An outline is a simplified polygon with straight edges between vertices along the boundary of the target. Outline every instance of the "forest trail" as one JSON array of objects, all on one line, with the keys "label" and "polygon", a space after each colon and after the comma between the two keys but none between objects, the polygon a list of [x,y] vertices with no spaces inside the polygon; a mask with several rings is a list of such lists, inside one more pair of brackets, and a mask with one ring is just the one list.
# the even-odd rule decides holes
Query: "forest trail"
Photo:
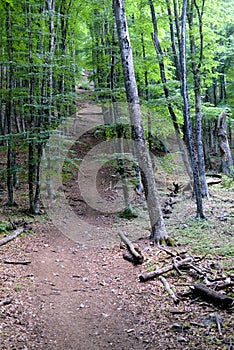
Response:
[{"label": "forest trail", "polygon": [[[232,333],[233,320],[229,314],[208,304],[185,301],[176,306],[158,279],[140,284],[138,276],[143,271],[148,271],[159,264],[164,265],[168,258],[167,253],[163,254],[149,242],[148,217],[143,198],[132,198],[140,216],[133,220],[125,220],[107,213],[101,213],[92,208],[87,208],[82,200],[77,178],[77,172],[73,171],[64,182],[63,187],[66,199],[79,221],[75,223],[77,235],[71,237],[68,230],[62,233],[56,224],[40,216],[32,221],[33,234],[18,237],[4,249],[4,258],[30,261],[30,265],[20,266],[4,266],[7,296],[13,296],[13,302],[3,310],[2,339],[1,349],[6,350],[14,349],[61,350],[97,350],[101,349],[126,350],[166,350],[173,349],[216,350],[218,342],[226,349]],[[132,241],[145,237],[137,242],[148,259],[143,266],[135,266],[123,259],[117,232],[126,232]],[[77,117],[81,126],[86,130],[103,123],[100,106],[87,101]],[[173,210],[173,215],[167,221],[167,226],[175,231],[189,216],[194,215],[194,204],[191,198],[178,202]],[[116,197],[116,191],[110,188],[110,174],[100,171],[96,184],[98,191],[106,201],[107,207]],[[72,148],[80,158],[88,149],[96,146],[96,140],[86,131],[80,138],[80,143]],[[225,324],[222,337],[218,335],[216,325],[199,326],[201,316],[207,317],[215,312],[222,318]],[[182,290],[192,282],[190,278],[178,280],[178,273],[168,274],[167,278],[177,290]],[[206,203],[211,217],[219,217],[220,211],[214,200]],[[179,324],[186,325],[190,327],[178,332],[174,327]],[[230,238],[225,234],[225,240],[231,245]],[[227,201],[226,212],[232,211]],[[216,236],[215,246],[219,242]],[[121,198],[121,190],[117,195]]]},{"label": "forest trail", "polygon": [[[35,287],[35,299],[40,307],[41,326],[43,330],[43,341],[39,349],[73,350],[104,349],[145,349],[150,347],[143,346],[143,340],[138,339],[135,329],[139,321],[140,310],[130,301],[140,288],[136,286],[136,269],[129,270],[129,264],[123,261],[118,249],[109,250],[105,248],[100,249],[81,247],[66,238],[59,234],[53,237],[45,236],[38,251],[34,255],[34,261],[29,270],[35,277],[34,281]],[[148,336],[143,336],[148,343]]]},{"label": "forest trail", "polygon": [[[89,212],[88,222],[79,218],[76,242],[55,231],[54,235],[49,228],[37,251],[33,256],[30,273],[35,277],[35,296],[40,306],[42,324],[45,331],[43,349],[69,350],[106,349],[143,349],[142,341],[135,336],[134,329],[137,322],[135,306],[131,307],[129,300],[136,291],[136,270],[129,271],[129,264],[123,261],[118,249],[112,247],[118,242],[117,232],[110,222],[103,227],[104,216],[93,215]],[[83,130],[89,130],[98,125],[103,124],[103,119],[101,113],[101,108],[93,104],[88,104],[77,114],[78,124]]]}]

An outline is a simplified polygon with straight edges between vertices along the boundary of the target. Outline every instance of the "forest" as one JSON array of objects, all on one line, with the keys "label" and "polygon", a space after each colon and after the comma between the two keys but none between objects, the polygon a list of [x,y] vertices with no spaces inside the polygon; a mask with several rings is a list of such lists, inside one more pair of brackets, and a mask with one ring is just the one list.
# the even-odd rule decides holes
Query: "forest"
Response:
[{"label": "forest", "polygon": [[0,0],[1,31],[0,36],[0,273],[0,329],[2,349],[136,349],[233,349],[234,263],[234,51],[234,0],[124,0],[66,0]]}]

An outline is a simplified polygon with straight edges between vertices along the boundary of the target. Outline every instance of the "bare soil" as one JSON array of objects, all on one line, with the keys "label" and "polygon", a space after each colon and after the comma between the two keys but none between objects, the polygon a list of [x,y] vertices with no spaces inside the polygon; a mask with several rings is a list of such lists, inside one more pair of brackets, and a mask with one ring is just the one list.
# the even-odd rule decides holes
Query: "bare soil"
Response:
[{"label": "bare soil", "polygon": [[[232,349],[234,323],[232,310],[224,310],[198,298],[182,297],[180,303],[175,305],[158,278],[142,284],[138,279],[139,274],[167,264],[171,258],[149,242],[148,220],[144,200],[132,193],[132,202],[139,215],[135,220],[120,219],[117,215],[108,214],[96,211],[85,203],[77,183],[77,169],[72,169],[70,176],[63,181],[63,189],[70,206],[81,221],[88,223],[90,232],[82,232],[82,225],[76,228],[79,232],[77,241],[70,239],[69,234],[60,232],[46,215],[32,218],[22,213],[19,208],[11,209],[4,207],[0,220],[8,220],[9,216],[15,221],[20,217],[27,222],[32,229],[1,248],[0,274],[0,301],[9,300],[9,304],[0,306],[0,321],[1,349],[75,350],[118,349],[130,350],[155,349],[159,350],[176,349],[212,350],[223,349]],[[204,257],[201,264],[207,266],[213,263],[214,269],[221,269],[221,273],[233,277],[233,216],[234,204],[233,192],[228,192],[219,185],[215,189],[211,188],[211,201],[205,201],[205,210],[208,219],[207,223],[197,223],[192,218],[195,214],[195,204],[192,198],[179,197],[172,213],[166,223],[170,234],[179,245],[171,250],[187,251],[196,256]],[[120,229],[136,241],[146,259],[142,266],[134,266],[123,259],[119,239],[117,234]],[[108,165],[100,170],[97,179],[97,188],[103,198],[108,202],[114,201],[121,191],[113,187],[111,175],[113,169]],[[175,270],[165,276],[179,296],[194,283],[194,278],[185,273],[180,276]],[[92,135],[88,133],[81,138],[81,143],[74,148],[78,157],[93,147],[96,141]],[[159,187],[165,191],[160,194],[163,203],[167,190],[167,186],[173,179],[178,181],[179,174],[176,179],[172,176],[160,178]],[[20,265],[6,264],[6,261],[29,261],[29,265]],[[217,329],[216,317],[221,321],[221,331]],[[233,297],[233,287],[227,293]],[[188,236],[192,233],[196,234],[199,238]],[[109,234],[112,240],[104,240]]]}]

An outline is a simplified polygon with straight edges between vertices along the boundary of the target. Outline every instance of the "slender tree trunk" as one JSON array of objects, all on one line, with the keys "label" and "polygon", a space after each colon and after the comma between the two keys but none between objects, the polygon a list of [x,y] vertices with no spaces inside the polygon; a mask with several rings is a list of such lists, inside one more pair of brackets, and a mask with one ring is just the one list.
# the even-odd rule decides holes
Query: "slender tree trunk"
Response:
[{"label": "slender tree trunk", "polygon": [[180,128],[177,121],[177,118],[172,105],[169,99],[170,96],[168,87],[167,86],[167,81],[165,72],[165,68],[163,56],[163,52],[160,44],[158,36],[158,32],[156,16],[154,6],[152,0],[149,0],[150,7],[151,11],[152,21],[154,29],[154,34],[153,32],[152,38],[155,48],[159,64],[161,79],[163,87],[164,93],[165,98],[167,102],[168,110],[170,114],[173,124],[178,144],[185,167],[186,170],[191,180],[192,178],[192,172],[187,150],[182,139],[181,140],[180,132]]},{"label": "slender tree trunk", "polygon": [[231,152],[228,140],[227,133],[226,113],[224,109],[220,115],[218,119],[218,134],[219,144],[222,162],[222,171],[225,175],[230,176],[231,174],[231,167],[233,167],[233,161]]},{"label": "slender tree trunk", "polygon": [[[49,29],[50,33],[49,40],[49,57],[48,86],[48,118],[47,122],[49,127],[51,127],[52,118],[53,98],[53,76],[54,72],[53,67],[54,62],[55,40],[55,25],[54,21],[55,11],[55,4],[56,0],[47,0],[46,3],[47,3],[47,7],[49,14]],[[47,190],[49,198],[52,199],[55,197],[52,178],[51,173],[53,171],[52,164],[50,156],[50,152],[47,152],[47,164],[48,169],[47,182]]]},{"label": "slender tree trunk", "polygon": [[53,99],[53,64],[54,60],[55,40],[55,34],[54,21],[55,5],[55,1],[57,0],[47,0],[47,6],[49,14],[49,28],[50,32],[49,47],[49,66],[48,87],[48,94],[49,114],[49,124],[51,123]]},{"label": "slender tree trunk", "polygon": [[6,2],[6,22],[7,44],[7,50],[9,62],[9,72],[7,78],[7,85],[8,93],[5,114],[6,112],[7,128],[8,137],[7,146],[7,182],[8,196],[8,200],[7,205],[11,206],[15,204],[14,199],[14,178],[13,174],[14,160],[14,156],[13,154],[14,150],[12,132],[13,134],[13,109],[12,94],[14,77],[13,62],[12,34],[11,30],[12,26],[11,19],[11,13],[10,4]]},{"label": "slender tree trunk", "polygon": [[[5,77],[4,68],[3,64],[0,64],[0,135],[5,135],[6,133],[5,117],[3,109],[3,94],[2,92],[4,79]],[[1,55],[3,55],[3,52],[2,52],[1,51]],[[2,143],[1,141],[0,144]],[[3,48],[2,50],[3,51]]]},{"label": "slender tree trunk", "polygon": [[220,100],[224,103],[226,103],[226,99],[227,95],[226,88],[227,83],[226,80],[226,76],[224,68],[222,68],[220,74]]},{"label": "slender tree trunk", "polygon": [[[152,130],[151,115],[150,111],[148,111],[147,116],[147,138],[149,150],[151,153],[152,149],[152,138],[153,140]],[[148,72],[147,68],[146,63],[144,63],[145,67],[144,73],[145,89],[145,97],[146,101],[149,101],[149,89],[148,76]],[[144,38],[144,34],[142,33],[141,33],[141,37],[142,53],[143,62],[147,61],[146,60],[146,54]],[[155,165],[154,157],[153,156],[151,157],[153,169],[155,169],[156,166]]]},{"label": "slender tree trunk", "polygon": [[202,196],[203,197],[209,198],[209,192],[205,174],[205,166],[204,153],[202,135],[202,115],[201,104],[200,83],[200,77],[198,76],[194,76],[195,92],[195,100],[196,122],[196,142],[197,146],[198,162],[199,173],[200,177]]},{"label": "slender tree trunk", "polygon": [[34,102],[34,85],[33,62],[33,54],[32,39],[31,16],[31,8],[30,3],[31,2],[27,1],[27,20],[28,28],[29,50],[29,59],[30,69],[29,90],[30,90],[29,94],[30,114],[30,120],[28,124],[29,135],[28,158],[28,175],[29,197],[29,210],[31,213],[35,213],[34,202],[34,193],[35,171],[35,152],[34,129],[34,110],[33,106]]},{"label": "slender tree trunk", "polygon": [[[194,84],[195,105],[196,119],[196,141],[198,161],[199,177],[200,177],[202,197],[209,198],[209,194],[208,187],[205,174],[205,165],[203,144],[202,135],[202,114],[201,93],[200,70],[203,58],[203,26],[202,19],[204,8],[204,0],[202,2],[202,7],[200,11],[195,0],[192,0],[190,5],[188,17],[189,27],[190,47],[192,58],[192,68]],[[196,63],[196,45],[193,30],[194,6],[195,5],[198,17],[199,24],[199,28],[200,54],[198,59],[198,63]]]},{"label": "slender tree trunk", "polygon": [[[180,18],[179,11],[178,0],[173,0],[174,14],[174,18],[176,30],[176,36],[178,44],[179,56],[180,58],[181,56],[181,41],[180,24]],[[181,72],[180,73],[181,75]]]},{"label": "slender tree trunk", "polygon": [[145,89],[145,98],[147,102],[149,99],[149,95],[148,78],[148,72],[146,62],[145,64],[146,58],[146,53],[144,39],[144,35],[145,34],[141,33],[141,40],[142,52],[142,56],[144,64],[144,73]]},{"label": "slender tree trunk", "polygon": [[173,22],[173,16],[172,11],[170,5],[170,0],[166,0],[167,6],[168,16],[170,29],[171,41],[171,45],[172,49],[173,59],[176,69],[176,79],[179,81],[181,81],[181,70],[179,57],[177,52],[175,34]]},{"label": "slender tree trunk", "polygon": [[196,161],[195,146],[194,147],[193,133],[190,115],[190,109],[188,96],[187,83],[187,75],[186,52],[186,20],[187,4],[187,0],[183,0],[182,20],[181,41],[181,62],[182,84],[182,93],[184,104],[185,126],[188,142],[189,151],[191,160],[192,168],[193,172],[194,188],[196,198],[197,208],[197,218],[202,219],[206,218],[203,212],[203,207],[201,191],[198,170]]},{"label": "slender tree trunk", "polygon": [[142,172],[143,184],[146,197],[149,214],[151,225],[151,238],[158,242],[159,242],[168,238],[164,221],[159,201],[151,159],[148,151],[146,145],[141,112],[134,70],[132,53],[125,10],[123,0],[113,0],[113,6],[116,22],[120,46],[126,93],[129,109],[132,128],[133,140],[135,141],[136,145],[138,161]]},{"label": "slender tree trunk", "polygon": [[[123,125],[119,124],[117,128],[117,139],[115,143],[116,151],[119,154],[123,155],[123,157],[120,156],[117,161],[118,167],[118,172],[120,173],[122,185],[124,199],[125,203],[125,207],[123,211],[123,215],[124,213],[129,216],[132,215],[132,208],[131,204],[129,187],[128,180],[126,175],[126,171],[124,165],[124,159],[123,161],[124,154]],[[117,104],[113,102],[112,106],[112,110],[114,118],[114,122],[115,124],[119,123],[119,114],[117,110]]]}]

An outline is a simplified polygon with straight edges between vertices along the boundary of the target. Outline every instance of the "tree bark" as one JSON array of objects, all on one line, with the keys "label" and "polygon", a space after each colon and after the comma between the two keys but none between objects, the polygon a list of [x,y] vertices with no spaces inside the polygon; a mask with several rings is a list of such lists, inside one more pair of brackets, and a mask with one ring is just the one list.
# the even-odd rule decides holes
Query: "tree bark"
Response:
[{"label": "tree bark", "polygon": [[30,76],[29,81],[29,89],[30,119],[28,123],[29,136],[28,155],[28,175],[29,197],[29,209],[30,213],[35,213],[34,200],[34,194],[35,172],[36,168],[35,159],[35,145],[34,130],[35,124],[34,109],[33,104],[34,106],[34,88],[35,83],[34,78],[33,55],[32,31],[31,24],[31,6],[28,0],[26,4],[27,14],[28,35],[29,47],[29,62],[30,66],[29,71]]},{"label": "tree bark", "polygon": [[143,125],[142,121],[142,117],[135,76],[133,62],[132,49],[129,36],[126,15],[124,7],[124,0],[113,0],[113,6],[115,17],[120,46],[126,94],[127,98],[131,122],[133,140],[135,141],[138,161],[141,170],[144,189],[145,193],[151,226],[151,238],[158,242],[163,239],[167,239],[168,238],[157,191],[151,159],[147,149]]},{"label": "tree bark", "polygon": [[[192,69],[194,84],[195,107],[196,117],[196,142],[198,161],[198,167],[200,179],[202,196],[203,197],[209,198],[209,193],[205,173],[205,165],[203,145],[202,134],[202,118],[201,95],[201,83],[200,70],[203,58],[203,26],[202,19],[204,7],[204,0],[202,2],[202,7],[200,12],[200,10],[195,0],[191,1],[188,18],[189,26],[190,49],[192,57]],[[198,17],[199,25],[199,39],[200,43],[199,54],[198,62],[196,62],[196,50],[197,52],[196,44],[193,32],[194,28],[193,24],[194,12],[194,4],[196,9]]]},{"label": "tree bark", "polygon": [[8,93],[5,114],[6,112],[7,128],[8,137],[7,144],[7,178],[8,200],[7,205],[12,206],[15,204],[14,199],[14,187],[13,182],[14,184],[13,169],[14,164],[13,153],[14,151],[12,134],[13,132],[13,100],[12,96],[13,86],[14,75],[13,64],[13,58],[12,37],[12,33],[11,12],[11,8],[10,4],[6,2],[6,23],[7,45],[7,50],[9,62],[9,73],[7,79],[7,85]]},{"label": "tree bark", "polygon": [[226,113],[224,109],[218,119],[218,134],[219,144],[222,161],[222,171],[225,175],[230,176],[231,174],[231,167],[233,167],[233,161],[231,152],[228,140],[227,133]]},{"label": "tree bark", "polygon": [[198,170],[196,159],[195,149],[193,137],[193,133],[190,115],[190,108],[188,96],[187,81],[187,75],[186,52],[186,20],[187,4],[187,0],[183,0],[182,20],[181,41],[181,63],[182,85],[182,93],[184,104],[185,128],[187,136],[188,144],[193,173],[194,187],[195,194],[197,207],[197,219],[204,219],[205,217],[203,210],[202,196],[201,191]]}]

